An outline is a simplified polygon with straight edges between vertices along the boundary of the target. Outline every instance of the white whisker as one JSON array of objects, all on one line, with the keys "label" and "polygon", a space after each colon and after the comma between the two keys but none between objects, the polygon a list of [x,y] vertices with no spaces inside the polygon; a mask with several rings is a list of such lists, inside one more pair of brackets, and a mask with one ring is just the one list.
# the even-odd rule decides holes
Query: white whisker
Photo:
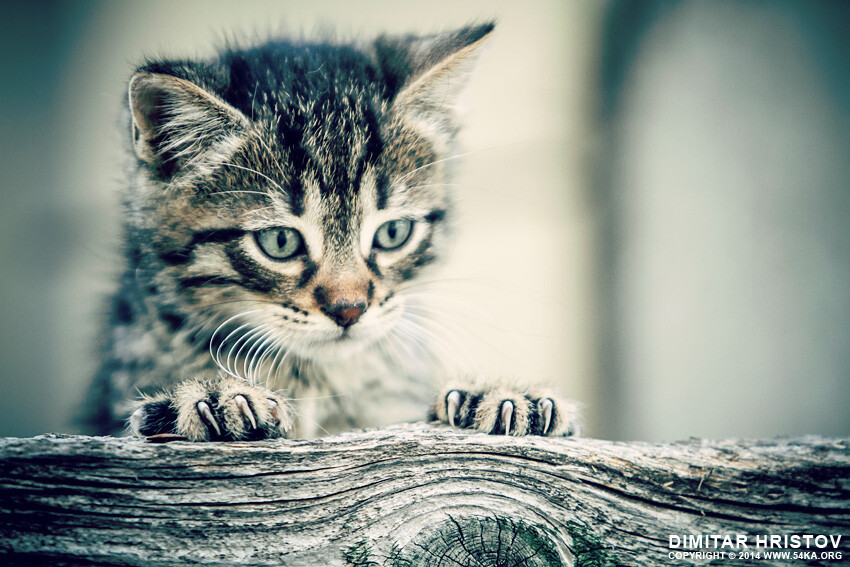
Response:
[{"label": "white whisker", "polygon": [[408,172],[397,180],[398,183],[402,183],[415,173],[423,169],[442,163],[458,159],[484,151],[493,148],[481,148],[483,149],[474,150],[454,155],[430,162],[414,169]]},{"label": "white whisker", "polygon": [[[285,338],[279,331],[273,339],[270,345],[264,348],[264,352],[257,362],[255,370],[254,369],[255,374],[261,372],[268,359],[282,350],[285,343]],[[264,385],[269,388],[269,379],[268,376]]]},{"label": "white whisker", "polygon": [[244,332],[242,332],[234,343],[230,347],[225,357],[225,365],[227,369],[226,371],[232,376],[242,379],[242,377],[237,374],[237,359],[233,356],[236,349],[245,341],[247,336],[253,328],[248,324],[246,324],[241,326],[234,332],[239,331],[244,328],[248,329]]},{"label": "white whisker", "polygon": [[215,354],[212,351],[215,338],[219,331],[232,321],[238,318],[255,313],[259,310],[253,310],[240,313],[227,319],[219,325],[212,334],[209,343],[209,349],[210,355],[218,367],[226,372],[227,371],[221,363],[220,356],[220,352],[222,347],[232,334],[225,338],[219,346]]},{"label": "white whisker", "polygon": [[227,190],[223,191],[217,191],[210,196],[218,196],[228,194],[255,194],[264,196],[268,196],[268,193],[260,191],[248,190]]},{"label": "white whisker", "polygon": [[[242,357],[242,353],[249,344],[253,345],[256,338],[262,334],[266,328],[266,324],[261,324],[256,326],[246,333],[238,340],[236,344],[242,343],[234,356],[234,370],[242,379],[247,381],[245,363],[248,357]],[[243,372],[238,374],[238,369],[240,360],[242,360]],[[235,345],[231,350],[232,351]]]},{"label": "white whisker", "polygon": [[424,325],[414,320],[418,317],[406,317],[403,324],[400,328],[406,330],[410,334],[416,333],[421,337],[420,340],[424,342],[435,356],[436,360],[445,368],[449,366],[445,363],[451,363],[455,366],[465,367],[468,366],[466,357],[462,356],[457,349],[460,342],[449,342],[441,336],[431,333],[429,329]]},{"label": "white whisker", "polygon": [[231,376],[237,377],[230,368],[229,359],[230,361],[230,353],[226,357],[226,365],[221,363],[221,350],[228,342],[232,336],[240,332],[243,328],[250,327],[250,323],[246,323],[241,325],[229,333],[220,344],[216,353],[216,359],[221,369]]},{"label": "white whisker", "polygon": [[280,356],[289,350],[284,348],[283,349],[284,337],[281,337],[280,341],[281,345],[277,346],[277,351],[274,356],[270,365],[266,380],[266,384],[271,384],[273,375],[276,383],[277,373],[278,369],[277,362]]},{"label": "white whisker", "polygon": [[254,169],[238,165],[228,162],[224,162],[222,161],[217,164],[231,167],[253,173],[265,179],[271,183],[274,187],[280,191],[284,191],[284,189],[275,181],[266,175]]},{"label": "white whisker", "polygon": [[[242,374],[247,381],[253,385],[254,383],[250,371],[250,367],[254,354],[256,353],[260,343],[267,335],[270,331],[267,325],[261,324],[256,327],[250,339],[246,341],[242,348],[247,347],[250,342],[250,346],[245,354],[241,359],[242,363]],[[239,359],[239,354],[237,354],[237,359]]]},{"label": "white whisker", "polygon": [[278,330],[273,327],[269,327],[265,334],[259,340],[253,355],[248,354],[252,361],[247,366],[247,374],[251,383],[256,385],[256,372],[259,364],[267,355],[268,350],[267,350],[269,342],[273,342],[277,339]]}]

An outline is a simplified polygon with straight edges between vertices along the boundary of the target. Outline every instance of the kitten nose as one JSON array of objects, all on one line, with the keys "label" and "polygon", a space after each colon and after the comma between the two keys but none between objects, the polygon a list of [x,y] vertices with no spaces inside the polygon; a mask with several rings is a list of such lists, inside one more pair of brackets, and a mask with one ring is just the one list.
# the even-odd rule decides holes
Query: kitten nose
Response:
[{"label": "kitten nose", "polygon": [[345,329],[357,322],[366,309],[366,302],[361,300],[353,302],[343,300],[336,302],[324,311],[327,315],[341,327]]}]

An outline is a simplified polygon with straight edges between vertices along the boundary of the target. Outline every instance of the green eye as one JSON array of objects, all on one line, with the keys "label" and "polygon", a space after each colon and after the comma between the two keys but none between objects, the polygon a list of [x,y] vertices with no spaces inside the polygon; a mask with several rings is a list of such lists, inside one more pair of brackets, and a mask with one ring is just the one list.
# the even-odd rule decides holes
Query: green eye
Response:
[{"label": "green eye", "polygon": [[374,236],[373,247],[382,250],[392,250],[401,247],[409,238],[412,232],[413,225],[413,221],[405,219],[399,219],[391,221],[385,223],[379,227]]},{"label": "green eye", "polygon": [[299,232],[291,228],[282,227],[267,229],[255,232],[255,237],[258,244],[265,254],[271,258],[277,260],[285,260],[290,259],[305,252],[303,240]]}]

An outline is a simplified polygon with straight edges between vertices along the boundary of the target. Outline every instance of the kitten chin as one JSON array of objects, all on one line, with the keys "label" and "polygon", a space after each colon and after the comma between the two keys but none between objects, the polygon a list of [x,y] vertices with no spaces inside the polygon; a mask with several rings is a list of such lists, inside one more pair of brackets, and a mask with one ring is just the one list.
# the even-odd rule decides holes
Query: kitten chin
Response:
[{"label": "kitten chin", "polygon": [[303,359],[318,363],[343,361],[362,353],[374,345],[378,339],[377,337],[370,340],[359,340],[348,336],[319,343],[312,343],[307,347],[300,349],[296,346],[289,349],[293,355]]}]

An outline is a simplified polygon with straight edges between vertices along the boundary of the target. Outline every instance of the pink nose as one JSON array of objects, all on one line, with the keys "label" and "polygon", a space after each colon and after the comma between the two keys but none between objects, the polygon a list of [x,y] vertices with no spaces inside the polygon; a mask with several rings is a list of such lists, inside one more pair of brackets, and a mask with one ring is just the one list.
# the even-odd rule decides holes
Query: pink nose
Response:
[{"label": "pink nose", "polygon": [[324,311],[336,324],[343,328],[347,328],[356,323],[365,311],[366,307],[365,301],[350,302],[346,301],[341,301],[334,304],[329,308]]}]

